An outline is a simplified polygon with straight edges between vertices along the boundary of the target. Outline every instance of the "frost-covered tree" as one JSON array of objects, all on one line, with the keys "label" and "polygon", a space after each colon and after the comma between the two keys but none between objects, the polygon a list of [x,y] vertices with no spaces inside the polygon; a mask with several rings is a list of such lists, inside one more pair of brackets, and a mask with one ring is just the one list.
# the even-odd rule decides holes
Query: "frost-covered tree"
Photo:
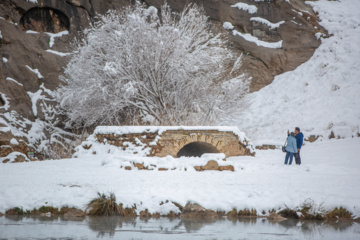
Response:
[{"label": "frost-covered tree", "polygon": [[96,124],[136,124],[140,123],[163,124],[204,124],[214,120],[221,113],[226,113],[229,108],[229,103],[234,103],[247,89],[242,76],[228,80],[229,66],[239,67],[240,57],[237,61],[226,47],[226,42],[220,34],[216,35],[211,32],[209,23],[202,8],[195,5],[189,5],[180,13],[176,14],[172,12],[168,5],[164,5],[159,13],[153,6],[148,8],[142,4],[137,4],[119,11],[110,11],[104,16],[99,16],[97,22],[84,32],[84,39],[76,44],[76,51],[65,69],[63,80],[66,84],[58,89],[58,99],[62,107],[67,113],[69,124],[80,126],[90,126]]}]

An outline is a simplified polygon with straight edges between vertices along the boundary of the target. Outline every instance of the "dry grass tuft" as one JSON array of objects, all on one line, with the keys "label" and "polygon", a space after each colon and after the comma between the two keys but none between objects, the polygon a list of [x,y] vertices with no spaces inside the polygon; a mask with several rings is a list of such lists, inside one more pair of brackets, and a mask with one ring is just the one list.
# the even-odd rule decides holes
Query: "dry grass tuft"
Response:
[{"label": "dry grass tuft", "polygon": [[116,202],[116,198],[113,192],[108,196],[105,195],[98,192],[98,194],[97,192],[98,197],[93,199],[87,204],[86,211],[89,210],[87,215],[96,216],[118,216],[123,215],[123,212],[122,205],[118,205]]},{"label": "dry grass tuft", "polygon": [[250,209],[243,209],[245,210],[240,210],[239,212],[239,216],[257,216],[257,211],[254,209],[248,210]]},{"label": "dry grass tuft", "polygon": [[21,216],[26,214],[26,213],[22,208],[16,207],[11,209],[10,209],[5,212],[5,215],[17,215]]},{"label": "dry grass tuft", "polygon": [[227,216],[228,217],[233,219],[238,217],[238,214],[237,209],[234,208],[226,214]]},{"label": "dry grass tuft", "polygon": [[352,214],[352,213],[348,211],[344,208],[340,207],[341,208],[336,208],[332,211],[331,211],[326,214],[326,218],[330,220],[339,219],[353,219]]},{"label": "dry grass tuft", "polygon": [[37,212],[38,213],[44,213],[44,214],[49,212],[53,215],[59,214],[59,212],[58,208],[56,208],[49,206],[43,206],[39,208]]}]

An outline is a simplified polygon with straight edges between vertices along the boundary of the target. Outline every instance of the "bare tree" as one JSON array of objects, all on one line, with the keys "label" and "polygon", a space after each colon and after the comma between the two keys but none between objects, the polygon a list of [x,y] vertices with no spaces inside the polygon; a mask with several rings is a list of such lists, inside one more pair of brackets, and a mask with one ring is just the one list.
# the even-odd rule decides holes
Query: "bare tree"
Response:
[{"label": "bare tree", "polygon": [[[180,14],[174,14],[166,3],[161,9],[160,14],[154,6],[148,8],[142,4],[137,4],[120,11],[110,11],[104,16],[100,16],[95,24],[84,32],[85,38],[76,45],[77,50],[66,68],[62,79],[66,84],[57,90],[57,97],[62,107],[67,113],[69,124],[80,126],[88,126],[96,124],[165,124],[205,124],[213,121],[218,114],[228,112],[230,102],[238,101],[239,97],[247,91],[247,84],[243,84],[244,77],[236,77],[224,82],[229,71],[229,65],[234,63],[234,68],[238,69],[240,58],[237,60],[226,47],[226,42],[219,34],[215,35],[211,32],[208,20],[204,13],[203,9],[194,4],[187,6]],[[240,80],[241,84],[232,84]]]}]

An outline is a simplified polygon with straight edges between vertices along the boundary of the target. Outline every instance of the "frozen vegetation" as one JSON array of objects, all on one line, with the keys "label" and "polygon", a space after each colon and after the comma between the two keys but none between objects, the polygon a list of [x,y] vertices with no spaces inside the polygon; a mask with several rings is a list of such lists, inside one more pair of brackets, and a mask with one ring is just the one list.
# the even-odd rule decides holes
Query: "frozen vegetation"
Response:
[{"label": "frozen vegetation", "polygon": [[243,74],[239,74],[239,69],[241,65],[241,56],[236,56],[227,49],[225,40],[219,34],[215,35],[210,31],[208,19],[203,9],[194,5],[190,5],[179,14],[174,14],[167,5],[162,6],[159,18],[157,9],[153,7],[148,8],[140,3],[121,12],[111,11],[106,16],[99,16],[99,22],[85,31],[85,40],[76,45],[77,53],[73,55],[71,60],[65,69],[65,76],[61,79],[67,84],[59,88],[57,98],[69,119],[68,125],[77,127],[108,124],[112,125],[129,124],[178,125],[209,124],[220,118],[233,112],[234,107],[238,106],[241,98],[248,90],[248,78]]}]

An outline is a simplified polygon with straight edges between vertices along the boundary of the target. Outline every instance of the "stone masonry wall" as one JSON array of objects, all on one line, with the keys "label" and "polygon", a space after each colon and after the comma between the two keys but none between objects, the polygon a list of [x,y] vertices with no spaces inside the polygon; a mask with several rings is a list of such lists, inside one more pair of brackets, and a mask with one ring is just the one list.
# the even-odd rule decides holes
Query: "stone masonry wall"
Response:
[{"label": "stone masonry wall", "polygon": [[[153,156],[164,157],[168,155],[176,157],[178,152],[186,145],[195,142],[204,142],[210,144],[216,148],[220,153],[224,153],[226,157],[246,155],[251,155],[250,150],[246,148],[247,142],[242,143],[239,139],[237,135],[232,132],[213,130],[168,130],[159,134],[159,132],[154,132],[134,133],[118,135],[114,134],[97,134],[96,137],[98,142],[102,143],[106,142],[112,145],[123,148],[123,150],[130,150],[127,148],[135,148],[148,149],[148,153],[147,156]],[[138,153],[135,150],[134,154]]]}]

